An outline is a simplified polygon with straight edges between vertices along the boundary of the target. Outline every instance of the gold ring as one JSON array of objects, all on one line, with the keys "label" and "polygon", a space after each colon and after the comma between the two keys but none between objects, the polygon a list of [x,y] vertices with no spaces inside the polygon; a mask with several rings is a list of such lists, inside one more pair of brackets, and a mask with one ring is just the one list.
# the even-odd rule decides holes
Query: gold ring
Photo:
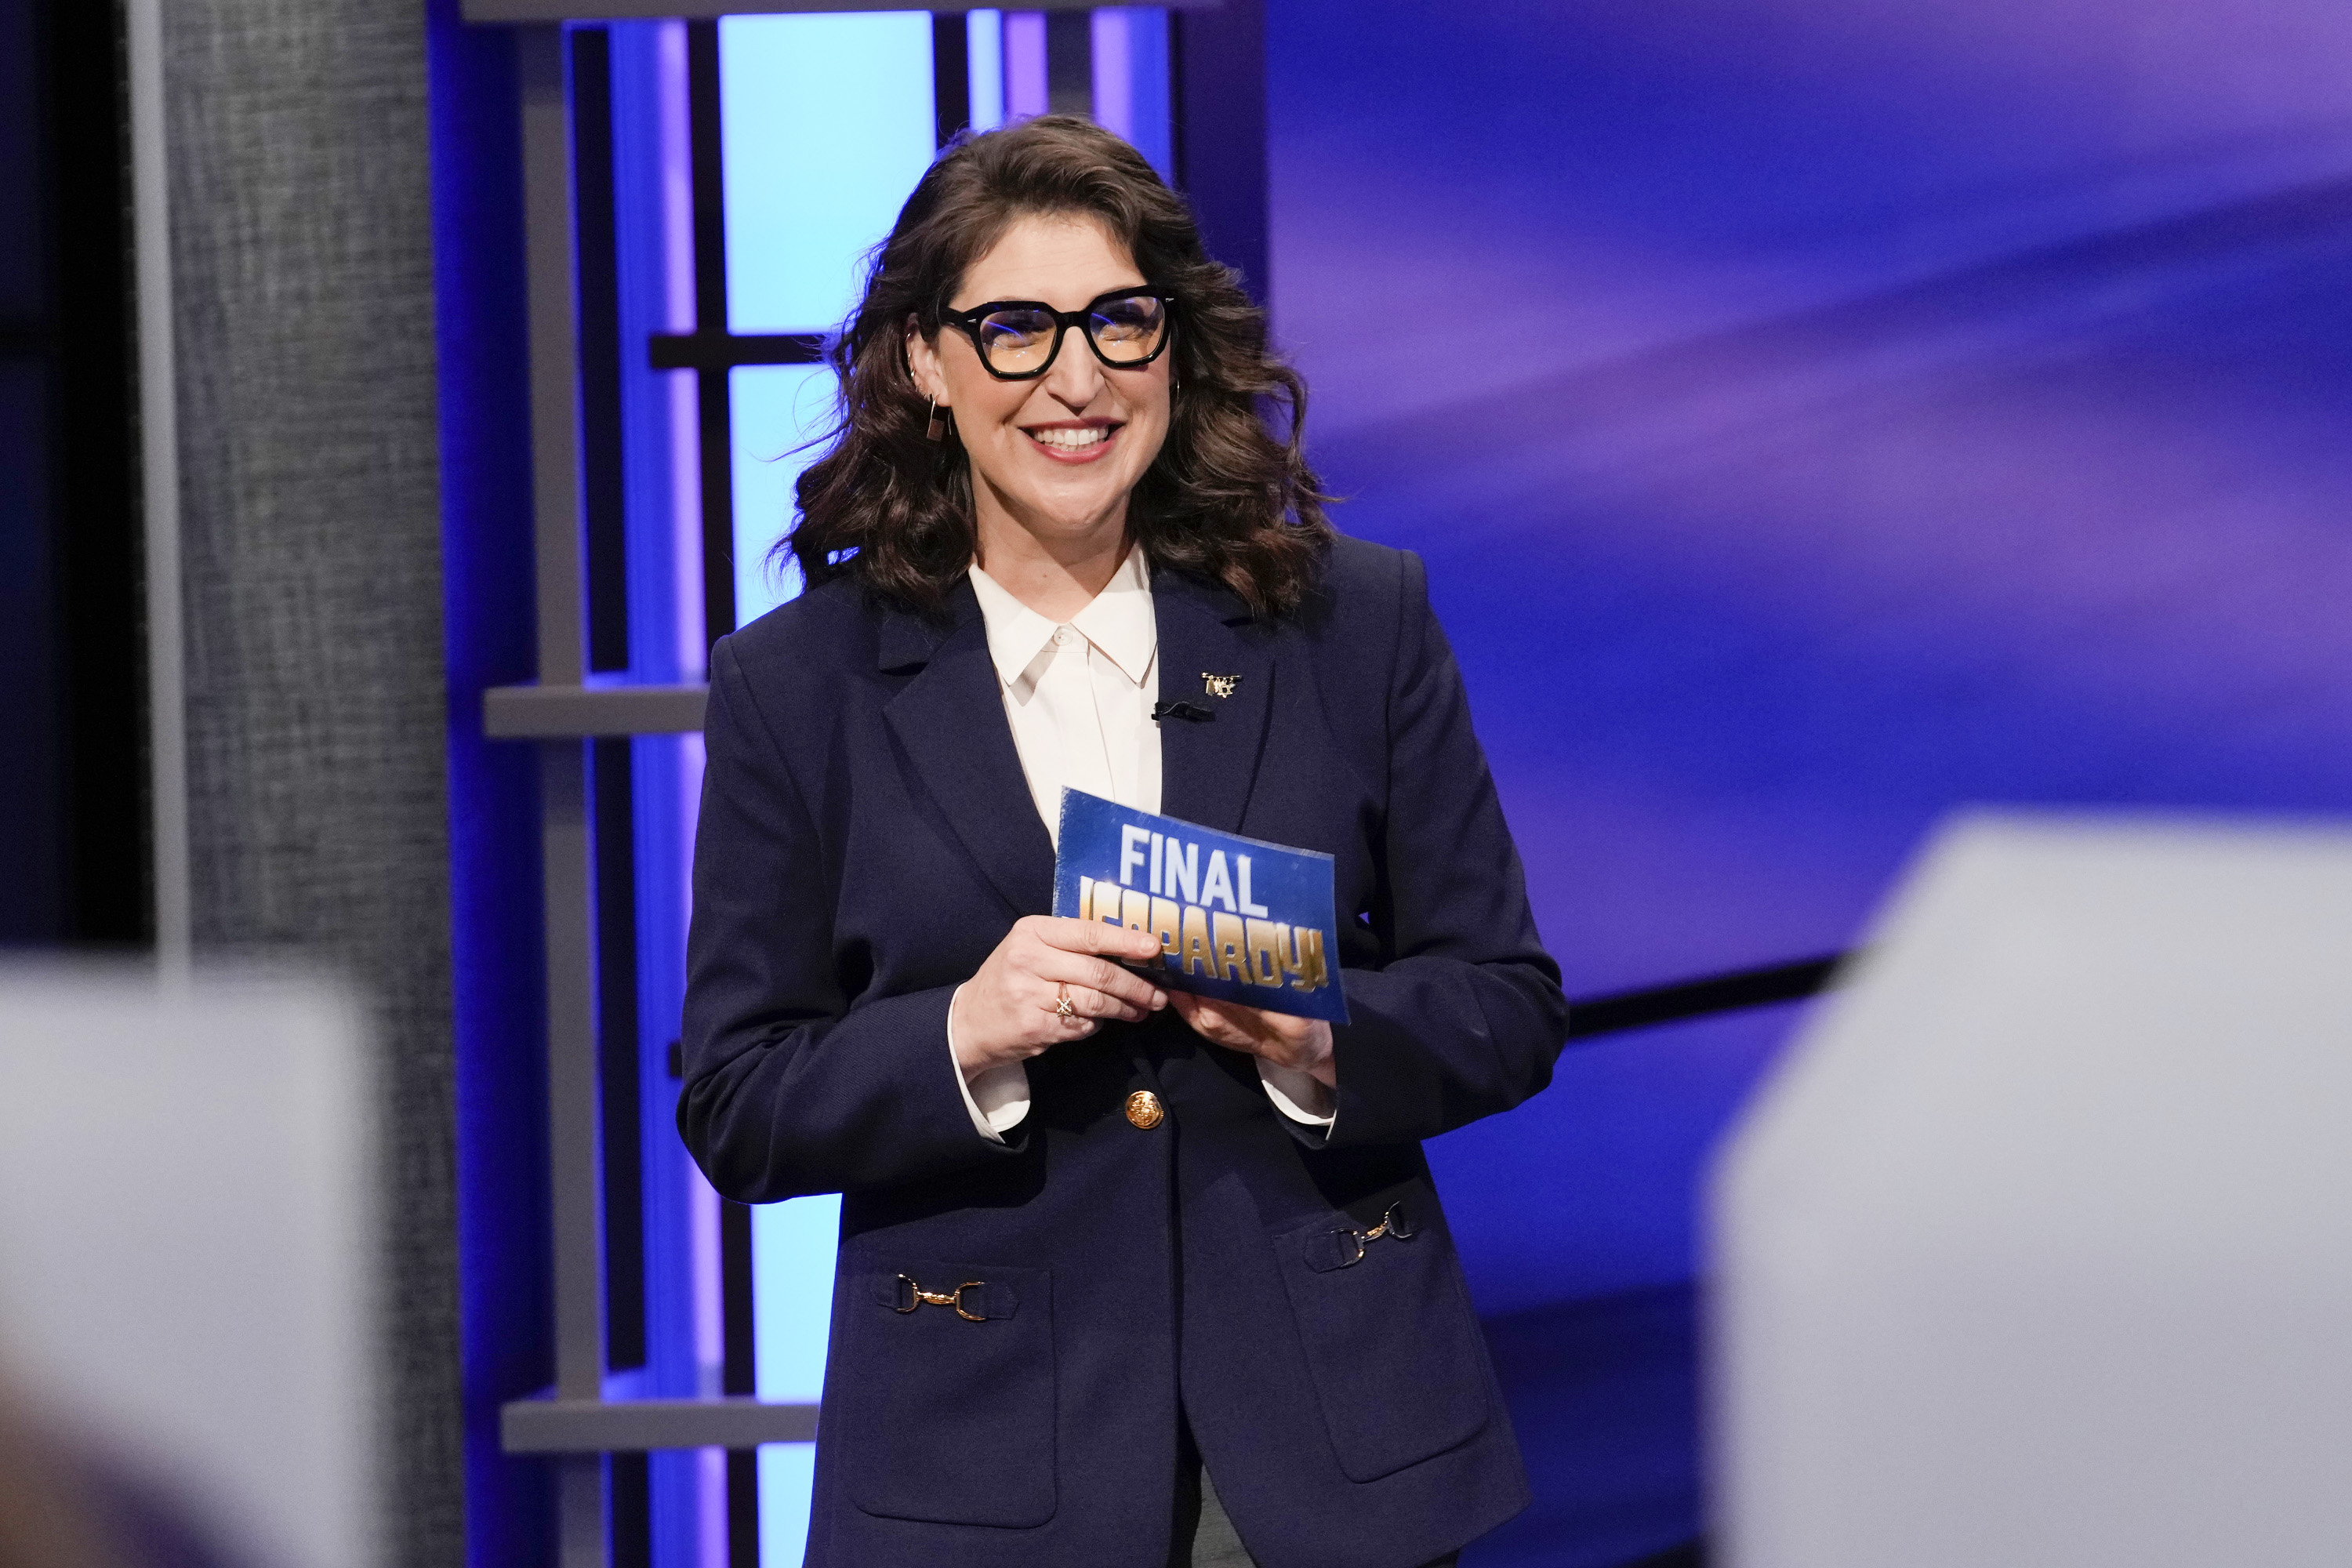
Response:
[{"label": "gold ring", "polygon": [[1066,982],[1057,986],[1057,1000],[1054,1010],[1058,1018],[1068,1019],[1076,1016],[1076,1010],[1067,991]]}]

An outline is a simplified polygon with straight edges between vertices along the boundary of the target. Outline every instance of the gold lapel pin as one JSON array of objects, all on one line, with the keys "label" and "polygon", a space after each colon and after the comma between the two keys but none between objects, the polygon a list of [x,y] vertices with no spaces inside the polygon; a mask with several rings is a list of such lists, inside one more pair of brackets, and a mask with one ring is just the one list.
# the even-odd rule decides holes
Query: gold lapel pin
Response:
[{"label": "gold lapel pin", "polygon": [[1221,700],[1229,699],[1234,695],[1242,678],[1239,674],[1220,675],[1202,672],[1202,679],[1207,693]]}]

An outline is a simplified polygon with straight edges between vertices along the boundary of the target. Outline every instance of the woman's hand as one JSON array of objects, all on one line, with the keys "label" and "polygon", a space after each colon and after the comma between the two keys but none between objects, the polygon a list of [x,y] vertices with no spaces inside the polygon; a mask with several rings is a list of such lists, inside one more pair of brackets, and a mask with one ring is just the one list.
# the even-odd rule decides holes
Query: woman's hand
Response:
[{"label": "woman's hand", "polygon": [[1328,1089],[1337,1089],[1333,1034],[1328,1022],[1275,1013],[1181,992],[1172,994],[1173,1005],[1181,1017],[1199,1034],[1218,1046],[1256,1056],[1276,1066],[1308,1074]]},{"label": "woman's hand", "polygon": [[[1156,935],[1094,921],[1034,916],[1018,920],[973,977],[958,990],[952,1005],[950,1026],[957,1062],[968,1079],[987,1068],[1020,1061],[1062,1043],[1090,1037],[1106,1018],[1135,1023],[1168,1005],[1168,993],[1114,962],[1156,960],[1163,951]],[[1069,1016],[1061,1015],[1056,1002],[1066,994]]]}]

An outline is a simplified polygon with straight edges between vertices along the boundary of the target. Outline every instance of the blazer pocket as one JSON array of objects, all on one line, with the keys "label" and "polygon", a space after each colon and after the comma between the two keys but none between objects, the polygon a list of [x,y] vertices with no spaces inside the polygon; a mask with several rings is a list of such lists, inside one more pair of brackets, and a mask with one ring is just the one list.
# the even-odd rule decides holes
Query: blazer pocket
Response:
[{"label": "blazer pocket", "polygon": [[1480,1431],[1491,1418],[1490,1380],[1478,1328],[1434,1194],[1419,1182],[1384,1194],[1360,1218],[1338,1212],[1279,1232],[1272,1237],[1332,1447],[1342,1473],[1355,1482],[1371,1481],[1460,1445]]},{"label": "blazer pocket", "polygon": [[863,1260],[842,1283],[827,1393],[838,1388],[838,1411],[820,1439],[840,1445],[836,1457],[853,1503],[869,1515],[951,1524],[1033,1528],[1056,1512],[1056,1394],[1050,1270],[893,1258],[887,1267]]}]

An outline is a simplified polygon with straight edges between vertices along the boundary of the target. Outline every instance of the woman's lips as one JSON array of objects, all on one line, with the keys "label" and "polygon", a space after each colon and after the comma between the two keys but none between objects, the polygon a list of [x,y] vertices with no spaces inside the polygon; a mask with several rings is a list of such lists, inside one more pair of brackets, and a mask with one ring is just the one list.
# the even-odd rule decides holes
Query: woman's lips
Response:
[{"label": "woman's lips", "polygon": [[1034,447],[1055,462],[1068,464],[1084,464],[1098,460],[1109,453],[1122,426],[1116,425],[1090,425],[1022,427]]}]

